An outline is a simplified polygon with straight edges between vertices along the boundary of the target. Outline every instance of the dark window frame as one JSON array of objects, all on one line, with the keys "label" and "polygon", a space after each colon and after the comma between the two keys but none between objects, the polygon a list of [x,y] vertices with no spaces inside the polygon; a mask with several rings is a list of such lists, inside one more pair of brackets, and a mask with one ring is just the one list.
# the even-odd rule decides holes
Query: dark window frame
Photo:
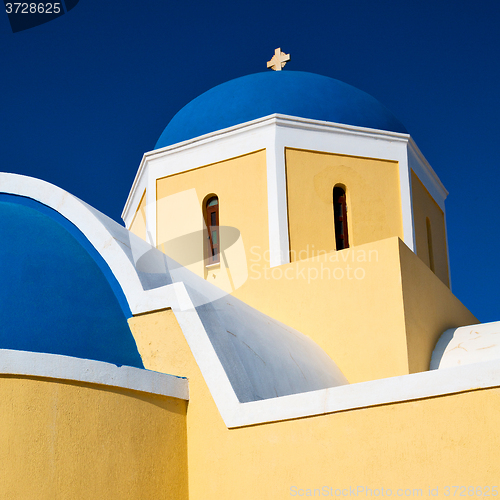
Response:
[{"label": "dark window frame", "polygon": [[[204,210],[206,227],[208,235],[207,238],[206,252],[208,259],[208,265],[216,264],[220,262],[220,240],[219,217],[219,200],[217,196],[213,195],[206,200]],[[216,201],[216,203],[212,202]]]},{"label": "dark window frame", "polygon": [[349,246],[347,212],[346,191],[342,186],[336,185],[333,189],[333,194],[332,192],[333,200],[334,224],[336,250],[342,250],[350,247]]}]

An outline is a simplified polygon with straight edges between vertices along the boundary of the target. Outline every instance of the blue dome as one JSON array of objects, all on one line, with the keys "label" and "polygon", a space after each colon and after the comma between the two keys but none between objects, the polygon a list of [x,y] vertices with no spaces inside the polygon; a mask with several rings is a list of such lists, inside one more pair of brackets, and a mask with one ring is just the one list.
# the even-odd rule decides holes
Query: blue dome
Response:
[{"label": "blue dome", "polygon": [[405,128],[397,118],[384,106],[368,94],[340,81],[313,73],[288,71],[284,70],[253,74],[232,80],[215,87],[196,98],[185,106],[174,116],[161,135],[154,149],[163,147],[275,113],[331,122],[396,132],[407,133]]},{"label": "blue dome", "polygon": [[104,260],[79,229],[57,212],[46,206],[28,198],[6,194],[0,194],[0,283],[0,348],[63,355],[143,368],[142,361],[126,319],[132,315],[122,289]]}]

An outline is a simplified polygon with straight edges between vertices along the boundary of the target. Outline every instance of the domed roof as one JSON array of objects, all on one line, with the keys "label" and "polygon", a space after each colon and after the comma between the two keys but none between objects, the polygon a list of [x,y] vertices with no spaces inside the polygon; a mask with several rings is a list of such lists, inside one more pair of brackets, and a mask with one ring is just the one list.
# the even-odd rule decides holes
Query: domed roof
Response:
[{"label": "domed roof", "polygon": [[132,315],[122,289],[105,261],[80,230],[56,211],[29,198],[7,194],[0,194],[0,260],[3,264],[0,269],[0,349],[7,349],[63,355],[143,368],[142,361],[126,319]]},{"label": "domed roof", "polygon": [[401,123],[389,110],[373,97],[345,83],[328,77],[310,73],[289,71],[284,70],[253,74],[232,80],[215,87],[196,98],[185,106],[174,116],[161,135],[154,149],[163,147],[275,113],[318,120],[389,131],[407,133],[406,129]]}]

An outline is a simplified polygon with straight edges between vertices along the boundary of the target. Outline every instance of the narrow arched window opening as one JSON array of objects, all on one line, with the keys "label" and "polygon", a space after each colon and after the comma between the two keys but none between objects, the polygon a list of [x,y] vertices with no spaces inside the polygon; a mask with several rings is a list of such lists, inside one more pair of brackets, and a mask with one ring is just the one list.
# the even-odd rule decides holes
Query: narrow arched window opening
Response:
[{"label": "narrow arched window opening", "polygon": [[435,272],[435,268],[433,251],[432,238],[431,223],[429,218],[427,216],[426,220],[427,236],[428,247],[429,261],[429,266],[432,271]]},{"label": "narrow arched window opening", "polygon": [[347,215],[346,196],[345,190],[337,185],[333,190],[334,225],[335,229],[336,250],[341,250],[349,247]]},{"label": "narrow arched window opening", "polygon": [[212,196],[205,202],[205,221],[207,228],[208,235],[207,240],[207,244],[208,264],[218,263],[220,260],[220,236],[219,231],[219,204],[217,196]]}]

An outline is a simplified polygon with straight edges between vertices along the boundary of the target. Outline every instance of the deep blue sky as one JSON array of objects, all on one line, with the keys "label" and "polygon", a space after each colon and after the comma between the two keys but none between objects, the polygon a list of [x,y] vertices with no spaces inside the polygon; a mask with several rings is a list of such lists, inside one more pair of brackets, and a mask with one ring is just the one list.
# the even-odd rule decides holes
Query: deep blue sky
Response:
[{"label": "deep blue sky", "polygon": [[213,86],[239,76],[266,70],[266,63],[278,46],[293,56],[286,69],[313,72],[336,78],[362,89],[380,100],[402,121],[450,193],[446,203],[453,291],[481,321],[500,320],[499,299],[500,265],[496,257],[500,241],[498,220],[500,105],[499,83],[500,1],[434,1],[317,0],[282,2],[253,1],[249,2],[189,1],[82,0],[66,15],[38,27],[12,35],[6,14],[0,13],[0,59],[2,71],[0,99],[0,170],[34,176],[62,187],[118,221],[143,153],[152,149],[166,124],[184,104]]}]

